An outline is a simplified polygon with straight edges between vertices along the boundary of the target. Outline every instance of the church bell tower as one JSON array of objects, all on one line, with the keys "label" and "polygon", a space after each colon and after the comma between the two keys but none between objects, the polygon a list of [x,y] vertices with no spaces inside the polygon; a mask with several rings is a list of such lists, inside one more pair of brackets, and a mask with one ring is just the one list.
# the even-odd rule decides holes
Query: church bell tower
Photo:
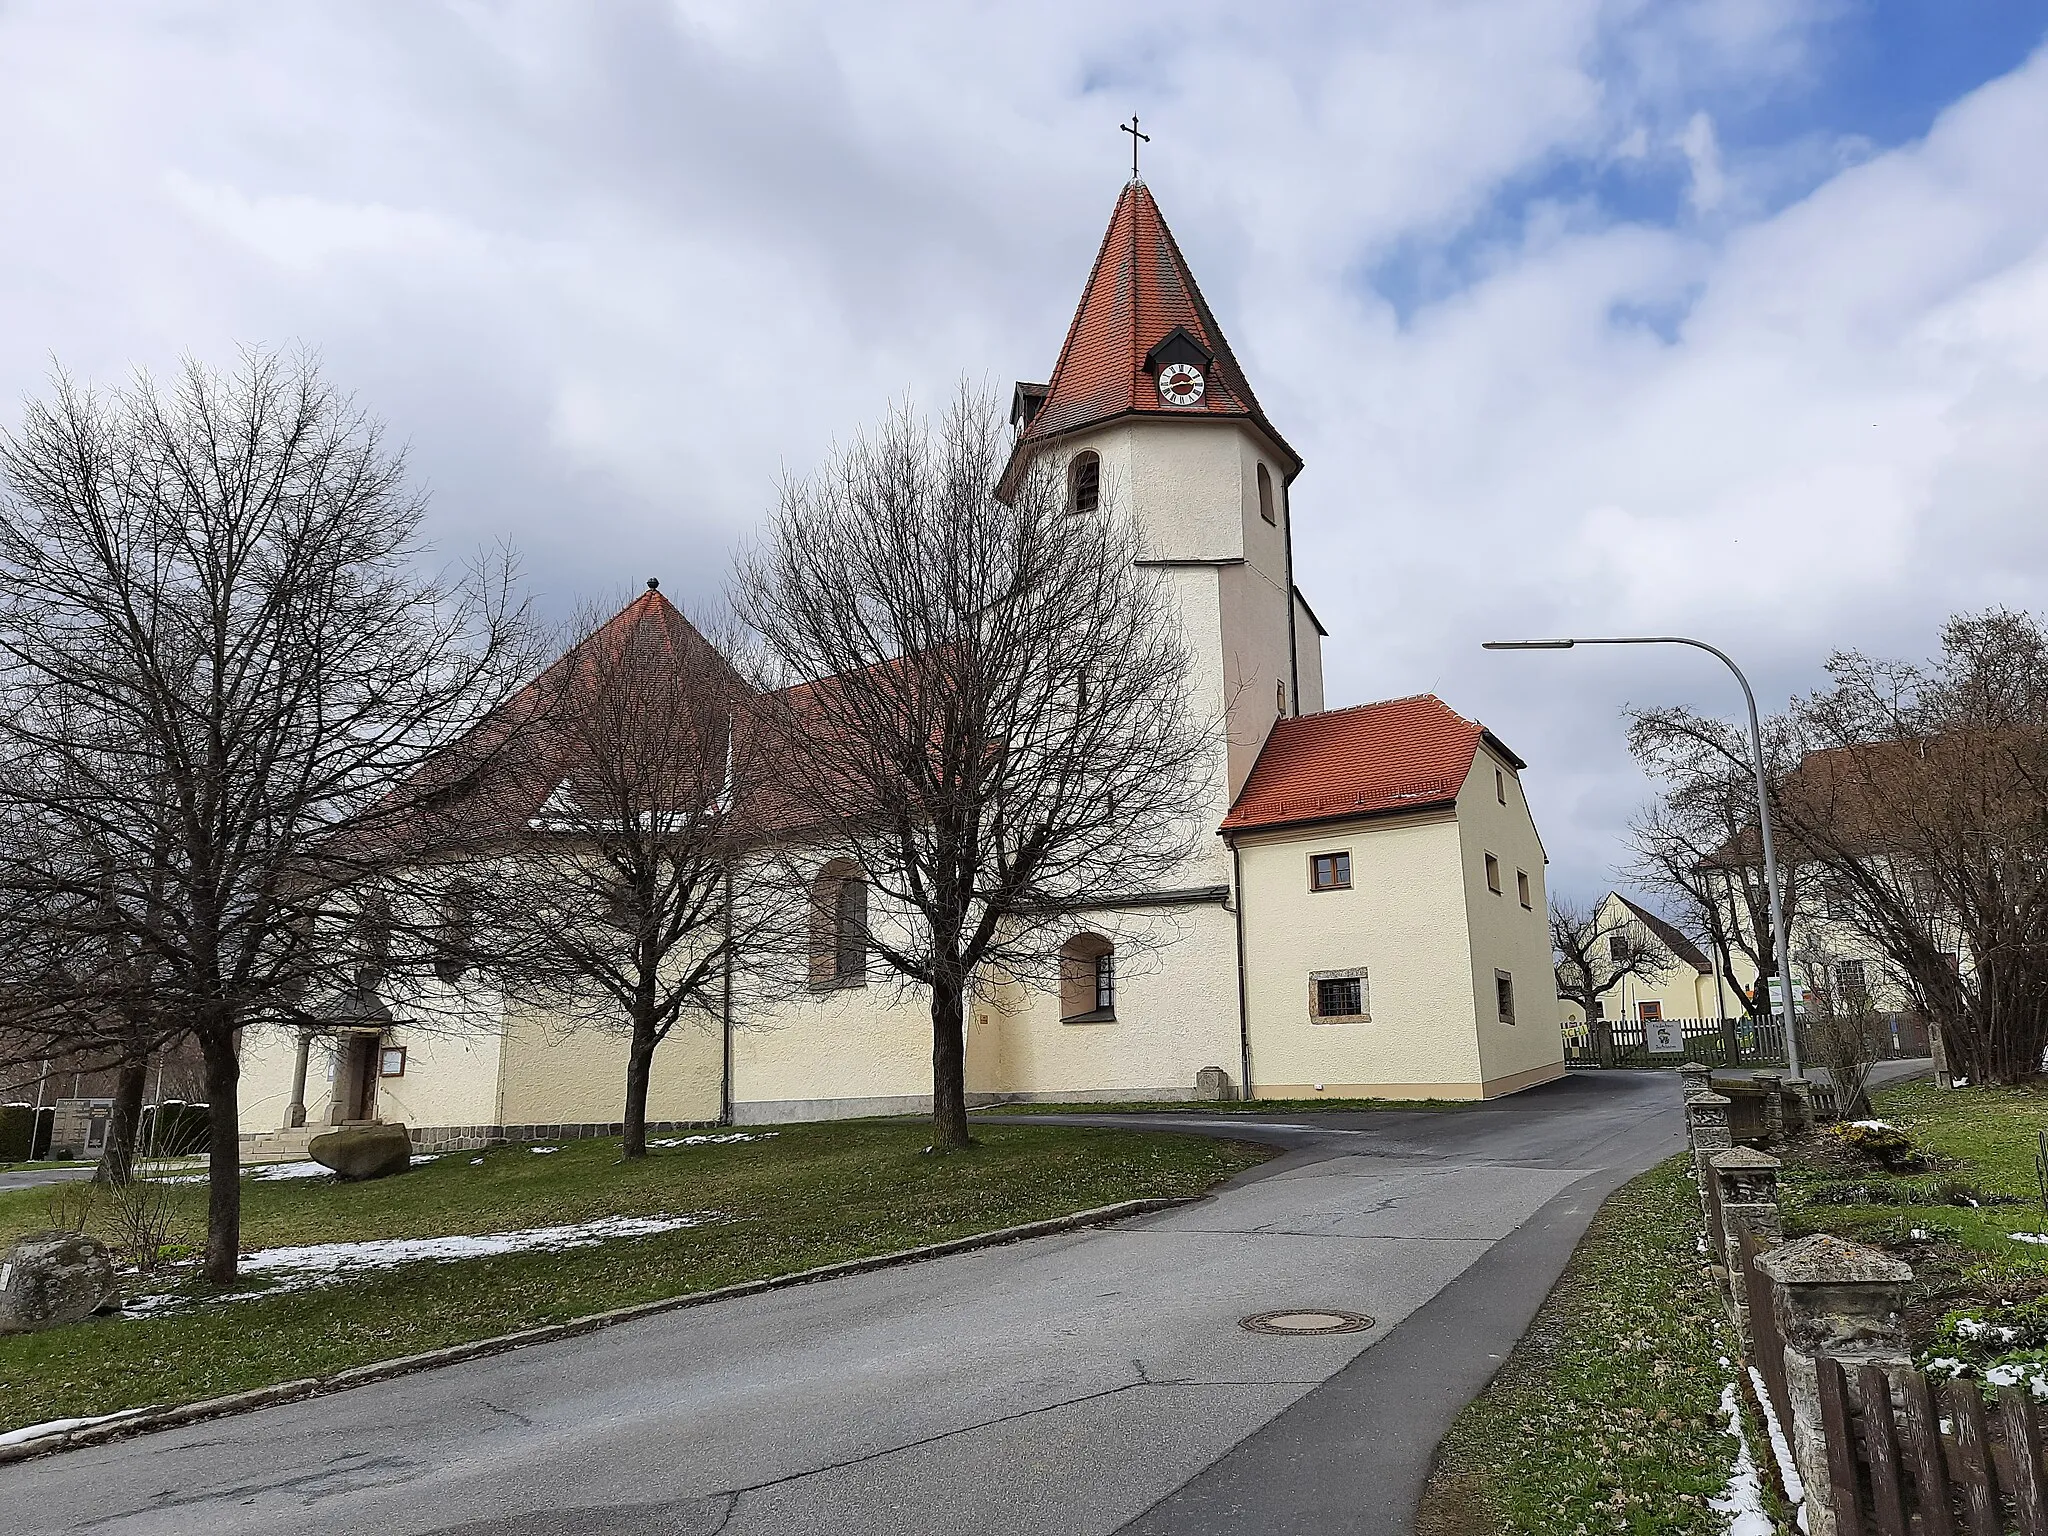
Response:
[{"label": "church bell tower", "polygon": [[1276,717],[1322,710],[1321,627],[1293,584],[1289,489],[1303,463],[1267,419],[1147,186],[1135,176],[1123,187],[1049,384],[1018,383],[1013,404],[1017,459],[1048,452],[1063,466],[1073,515],[1087,517],[1119,504],[1137,518],[1151,563],[1171,582],[1191,659],[1196,712],[1219,722],[1216,822],[1236,797]]}]

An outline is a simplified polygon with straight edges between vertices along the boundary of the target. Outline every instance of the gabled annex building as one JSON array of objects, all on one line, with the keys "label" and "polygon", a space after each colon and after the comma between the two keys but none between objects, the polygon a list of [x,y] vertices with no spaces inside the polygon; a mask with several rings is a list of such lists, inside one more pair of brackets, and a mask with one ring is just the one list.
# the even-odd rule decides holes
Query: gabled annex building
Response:
[{"label": "gabled annex building", "polygon": [[[1168,882],[1077,918],[1061,945],[1060,986],[991,985],[969,1010],[966,1070],[971,1101],[1330,1096],[1493,1098],[1563,1074],[1547,923],[1543,849],[1522,790],[1523,761],[1491,733],[1429,694],[1325,711],[1321,648],[1327,633],[1296,584],[1290,490],[1304,464],[1267,416],[1144,182],[1124,186],[1049,381],[1017,385],[1012,412],[1020,454],[1052,453],[1063,466],[1075,517],[1115,503],[1138,518],[1152,564],[1170,586],[1190,653],[1193,712],[1218,722],[1207,845]],[[245,1042],[244,1134],[275,1136],[301,1110],[309,1130],[356,1117],[406,1121],[425,1146],[616,1131],[625,1044],[505,1009],[494,1028],[436,1031],[382,1018],[368,1008],[330,1033]],[[856,943],[832,952],[829,976],[757,1017],[670,1038],[655,1057],[650,1124],[733,1119],[742,1123],[921,1110],[930,1104],[930,1024],[923,997],[900,992]],[[820,847],[816,878],[858,896],[860,872]],[[667,600],[649,592],[615,622],[667,611]]]}]

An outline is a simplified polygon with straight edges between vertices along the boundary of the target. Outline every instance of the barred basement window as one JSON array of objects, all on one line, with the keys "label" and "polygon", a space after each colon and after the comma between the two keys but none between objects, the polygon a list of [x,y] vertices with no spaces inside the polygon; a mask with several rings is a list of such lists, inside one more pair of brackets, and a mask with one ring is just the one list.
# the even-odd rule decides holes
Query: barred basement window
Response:
[{"label": "barred basement window", "polygon": [[1336,971],[1314,972],[1309,975],[1309,1008],[1311,1022],[1368,1022],[1370,1002],[1368,972],[1363,968]]}]

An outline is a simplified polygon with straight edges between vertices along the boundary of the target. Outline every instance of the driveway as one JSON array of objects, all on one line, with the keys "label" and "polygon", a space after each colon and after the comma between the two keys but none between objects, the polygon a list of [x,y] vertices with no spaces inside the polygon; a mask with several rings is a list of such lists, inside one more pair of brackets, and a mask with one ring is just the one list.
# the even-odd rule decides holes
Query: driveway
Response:
[{"label": "driveway", "polygon": [[[1121,1224],[665,1314],[599,1333],[270,1409],[0,1469],[0,1530],[140,1532],[461,1533],[465,1536],[751,1536],[769,1533],[1407,1532],[1433,1445],[1519,1336],[1607,1191],[1684,1145],[1675,1076],[1659,1073],[1581,1073],[1502,1102],[1454,1111],[1171,1119],[1184,1130],[1275,1142],[1288,1151],[1203,1202]],[[1283,1308],[1346,1308],[1377,1320],[1366,1333],[1277,1338],[1244,1331],[1242,1317]]]}]

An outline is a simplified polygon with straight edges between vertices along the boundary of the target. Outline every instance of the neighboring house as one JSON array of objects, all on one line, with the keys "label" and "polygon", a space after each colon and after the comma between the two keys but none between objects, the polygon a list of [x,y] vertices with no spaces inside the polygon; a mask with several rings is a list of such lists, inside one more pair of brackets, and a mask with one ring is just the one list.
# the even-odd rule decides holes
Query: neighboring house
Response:
[{"label": "neighboring house", "polygon": [[[988,977],[967,1021],[967,1078],[971,1099],[1193,1098],[1198,1092],[1490,1098],[1563,1074],[1548,949],[1542,849],[1522,791],[1520,758],[1430,695],[1323,713],[1322,626],[1294,583],[1289,488],[1303,464],[1267,419],[1145,185],[1134,179],[1122,193],[1050,383],[1017,386],[1018,456],[1048,452],[1064,463],[1074,516],[1093,515],[1119,498],[1136,517],[1173,600],[1191,658],[1190,710],[1216,727],[1211,799],[1194,812],[1215,835],[1169,880],[1085,912],[1058,941],[1057,986]],[[386,1018],[374,999],[306,1038],[253,1035],[245,1043],[242,1105],[247,1134],[274,1133],[302,1103],[308,1125],[367,1117],[407,1120],[426,1144],[601,1132],[619,1116],[625,1042],[508,1008],[459,976]],[[924,997],[904,990],[867,954],[867,885],[858,867],[821,846],[801,891],[816,916],[806,989],[706,1029],[679,1028],[655,1056],[650,1122],[762,1121],[923,1110],[930,1104],[931,1032]],[[652,591],[612,622],[682,622]]]},{"label": "neighboring house", "polygon": [[[1638,1023],[1680,1019],[1717,1020],[1725,1014],[1739,1017],[1745,1012],[1741,992],[1696,943],[1670,922],[1613,891],[1596,908],[1597,929],[1646,951],[1664,958],[1668,968],[1654,980],[1630,974],[1599,1000],[1601,1012],[1608,1020]],[[1583,1026],[1583,1012],[1576,1003],[1559,999],[1568,1026]]]}]

